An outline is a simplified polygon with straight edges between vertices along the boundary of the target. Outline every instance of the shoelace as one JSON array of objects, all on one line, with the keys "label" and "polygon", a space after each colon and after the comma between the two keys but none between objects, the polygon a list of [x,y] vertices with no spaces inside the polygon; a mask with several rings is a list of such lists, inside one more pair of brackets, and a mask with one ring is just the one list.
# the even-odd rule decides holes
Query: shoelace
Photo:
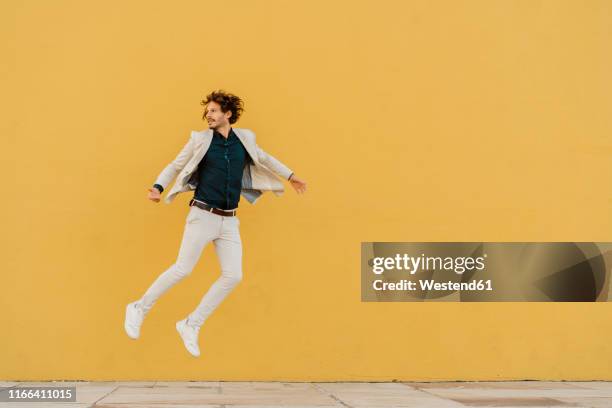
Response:
[{"label": "shoelace", "polygon": [[186,326],[190,327],[196,334],[199,333],[199,327],[190,325],[189,322],[189,318],[187,318],[186,323],[185,321]]},{"label": "shoelace", "polygon": [[141,308],[136,305],[134,305],[134,308],[139,316],[140,317],[144,317],[144,312]]}]

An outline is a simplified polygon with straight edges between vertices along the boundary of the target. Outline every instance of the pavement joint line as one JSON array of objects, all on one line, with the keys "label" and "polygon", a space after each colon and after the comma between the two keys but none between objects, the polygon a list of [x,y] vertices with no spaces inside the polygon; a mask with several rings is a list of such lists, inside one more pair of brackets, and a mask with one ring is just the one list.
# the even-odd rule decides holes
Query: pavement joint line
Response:
[{"label": "pavement joint line", "polygon": [[111,394],[116,391],[119,387],[120,386],[115,386],[112,390],[100,398],[93,402],[93,404],[89,406],[89,408],[93,408],[96,407],[97,403]]},{"label": "pavement joint line", "polygon": [[419,392],[422,392],[430,396],[432,396],[440,400],[446,400],[455,402],[459,402],[451,399],[452,398],[441,397],[441,396],[425,390],[420,388],[416,385],[412,386],[408,383],[402,382],[401,384],[411,388],[412,389]]},{"label": "pavement joint line", "polygon": [[314,383],[311,384],[320,392],[327,395],[341,404],[346,407],[351,408],[355,408],[350,405],[346,403],[331,393],[326,390],[322,389],[318,384]]}]

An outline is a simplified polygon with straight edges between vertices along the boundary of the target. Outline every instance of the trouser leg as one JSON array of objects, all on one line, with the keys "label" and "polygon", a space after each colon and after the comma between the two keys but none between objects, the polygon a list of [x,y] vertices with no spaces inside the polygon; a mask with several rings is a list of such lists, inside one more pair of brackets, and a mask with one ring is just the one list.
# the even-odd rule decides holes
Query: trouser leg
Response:
[{"label": "trouser leg", "polygon": [[189,316],[188,320],[190,325],[200,327],[210,315],[229,294],[242,279],[242,244],[239,229],[239,219],[236,217],[225,217],[220,216],[222,221],[222,227],[220,236],[214,239],[215,250],[221,267],[221,275],[213,284],[203,297],[197,307]]},{"label": "trouser leg", "polygon": [[178,282],[190,274],[197,263],[206,244],[215,238],[220,230],[220,221],[218,224],[216,219],[209,217],[205,217],[203,211],[196,207],[191,207],[186,219],[183,236],[176,262],[160,275],[148,289],[139,302],[145,314],[149,312],[158,299],[170,288]]}]

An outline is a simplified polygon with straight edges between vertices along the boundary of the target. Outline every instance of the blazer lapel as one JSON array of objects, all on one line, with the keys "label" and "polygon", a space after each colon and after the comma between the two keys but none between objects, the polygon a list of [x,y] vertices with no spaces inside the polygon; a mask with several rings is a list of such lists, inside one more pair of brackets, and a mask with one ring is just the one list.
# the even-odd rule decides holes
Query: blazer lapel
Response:
[{"label": "blazer lapel", "polygon": [[196,151],[193,160],[194,165],[199,164],[202,159],[210,146],[212,140],[212,136],[213,132],[212,129],[208,129],[201,132],[203,134],[203,138],[201,144],[195,147]]},{"label": "blazer lapel", "polygon": [[255,146],[249,141],[252,140],[248,138],[242,133],[241,129],[237,128],[233,128],[234,133],[235,133],[251,157],[253,163],[258,163],[256,159],[257,158]]}]

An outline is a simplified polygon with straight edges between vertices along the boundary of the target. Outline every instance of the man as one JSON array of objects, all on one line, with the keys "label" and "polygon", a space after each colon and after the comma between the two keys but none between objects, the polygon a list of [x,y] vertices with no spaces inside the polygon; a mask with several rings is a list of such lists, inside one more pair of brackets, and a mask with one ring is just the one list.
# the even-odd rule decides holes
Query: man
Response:
[{"label": "man", "polygon": [[239,229],[240,222],[236,215],[241,194],[253,205],[266,190],[280,196],[285,188],[280,178],[287,179],[298,194],[306,192],[306,183],[300,179],[285,165],[259,147],[251,130],[231,127],[239,118],[243,110],[243,101],[236,96],[220,90],[212,92],[200,103],[205,106],[204,117],[208,123],[208,130],[192,132],[189,140],[173,161],[162,170],[152,188],[148,188],[148,199],[154,202],[160,202],[161,194],[176,176],[175,183],[166,195],[165,201],[168,205],[177,194],[195,190],[187,217],[177,261],[158,277],[141,298],[127,305],[124,328],[130,338],[137,339],[140,334],[140,328],[145,317],[159,297],[175,284],[190,274],[198,261],[205,246],[212,240],[221,266],[221,275],[203,297],[196,309],[184,319],[176,323],[176,328],[187,350],[197,358],[200,354],[198,339],[200,327],[210,315],[242,279],[242,245]]}]

